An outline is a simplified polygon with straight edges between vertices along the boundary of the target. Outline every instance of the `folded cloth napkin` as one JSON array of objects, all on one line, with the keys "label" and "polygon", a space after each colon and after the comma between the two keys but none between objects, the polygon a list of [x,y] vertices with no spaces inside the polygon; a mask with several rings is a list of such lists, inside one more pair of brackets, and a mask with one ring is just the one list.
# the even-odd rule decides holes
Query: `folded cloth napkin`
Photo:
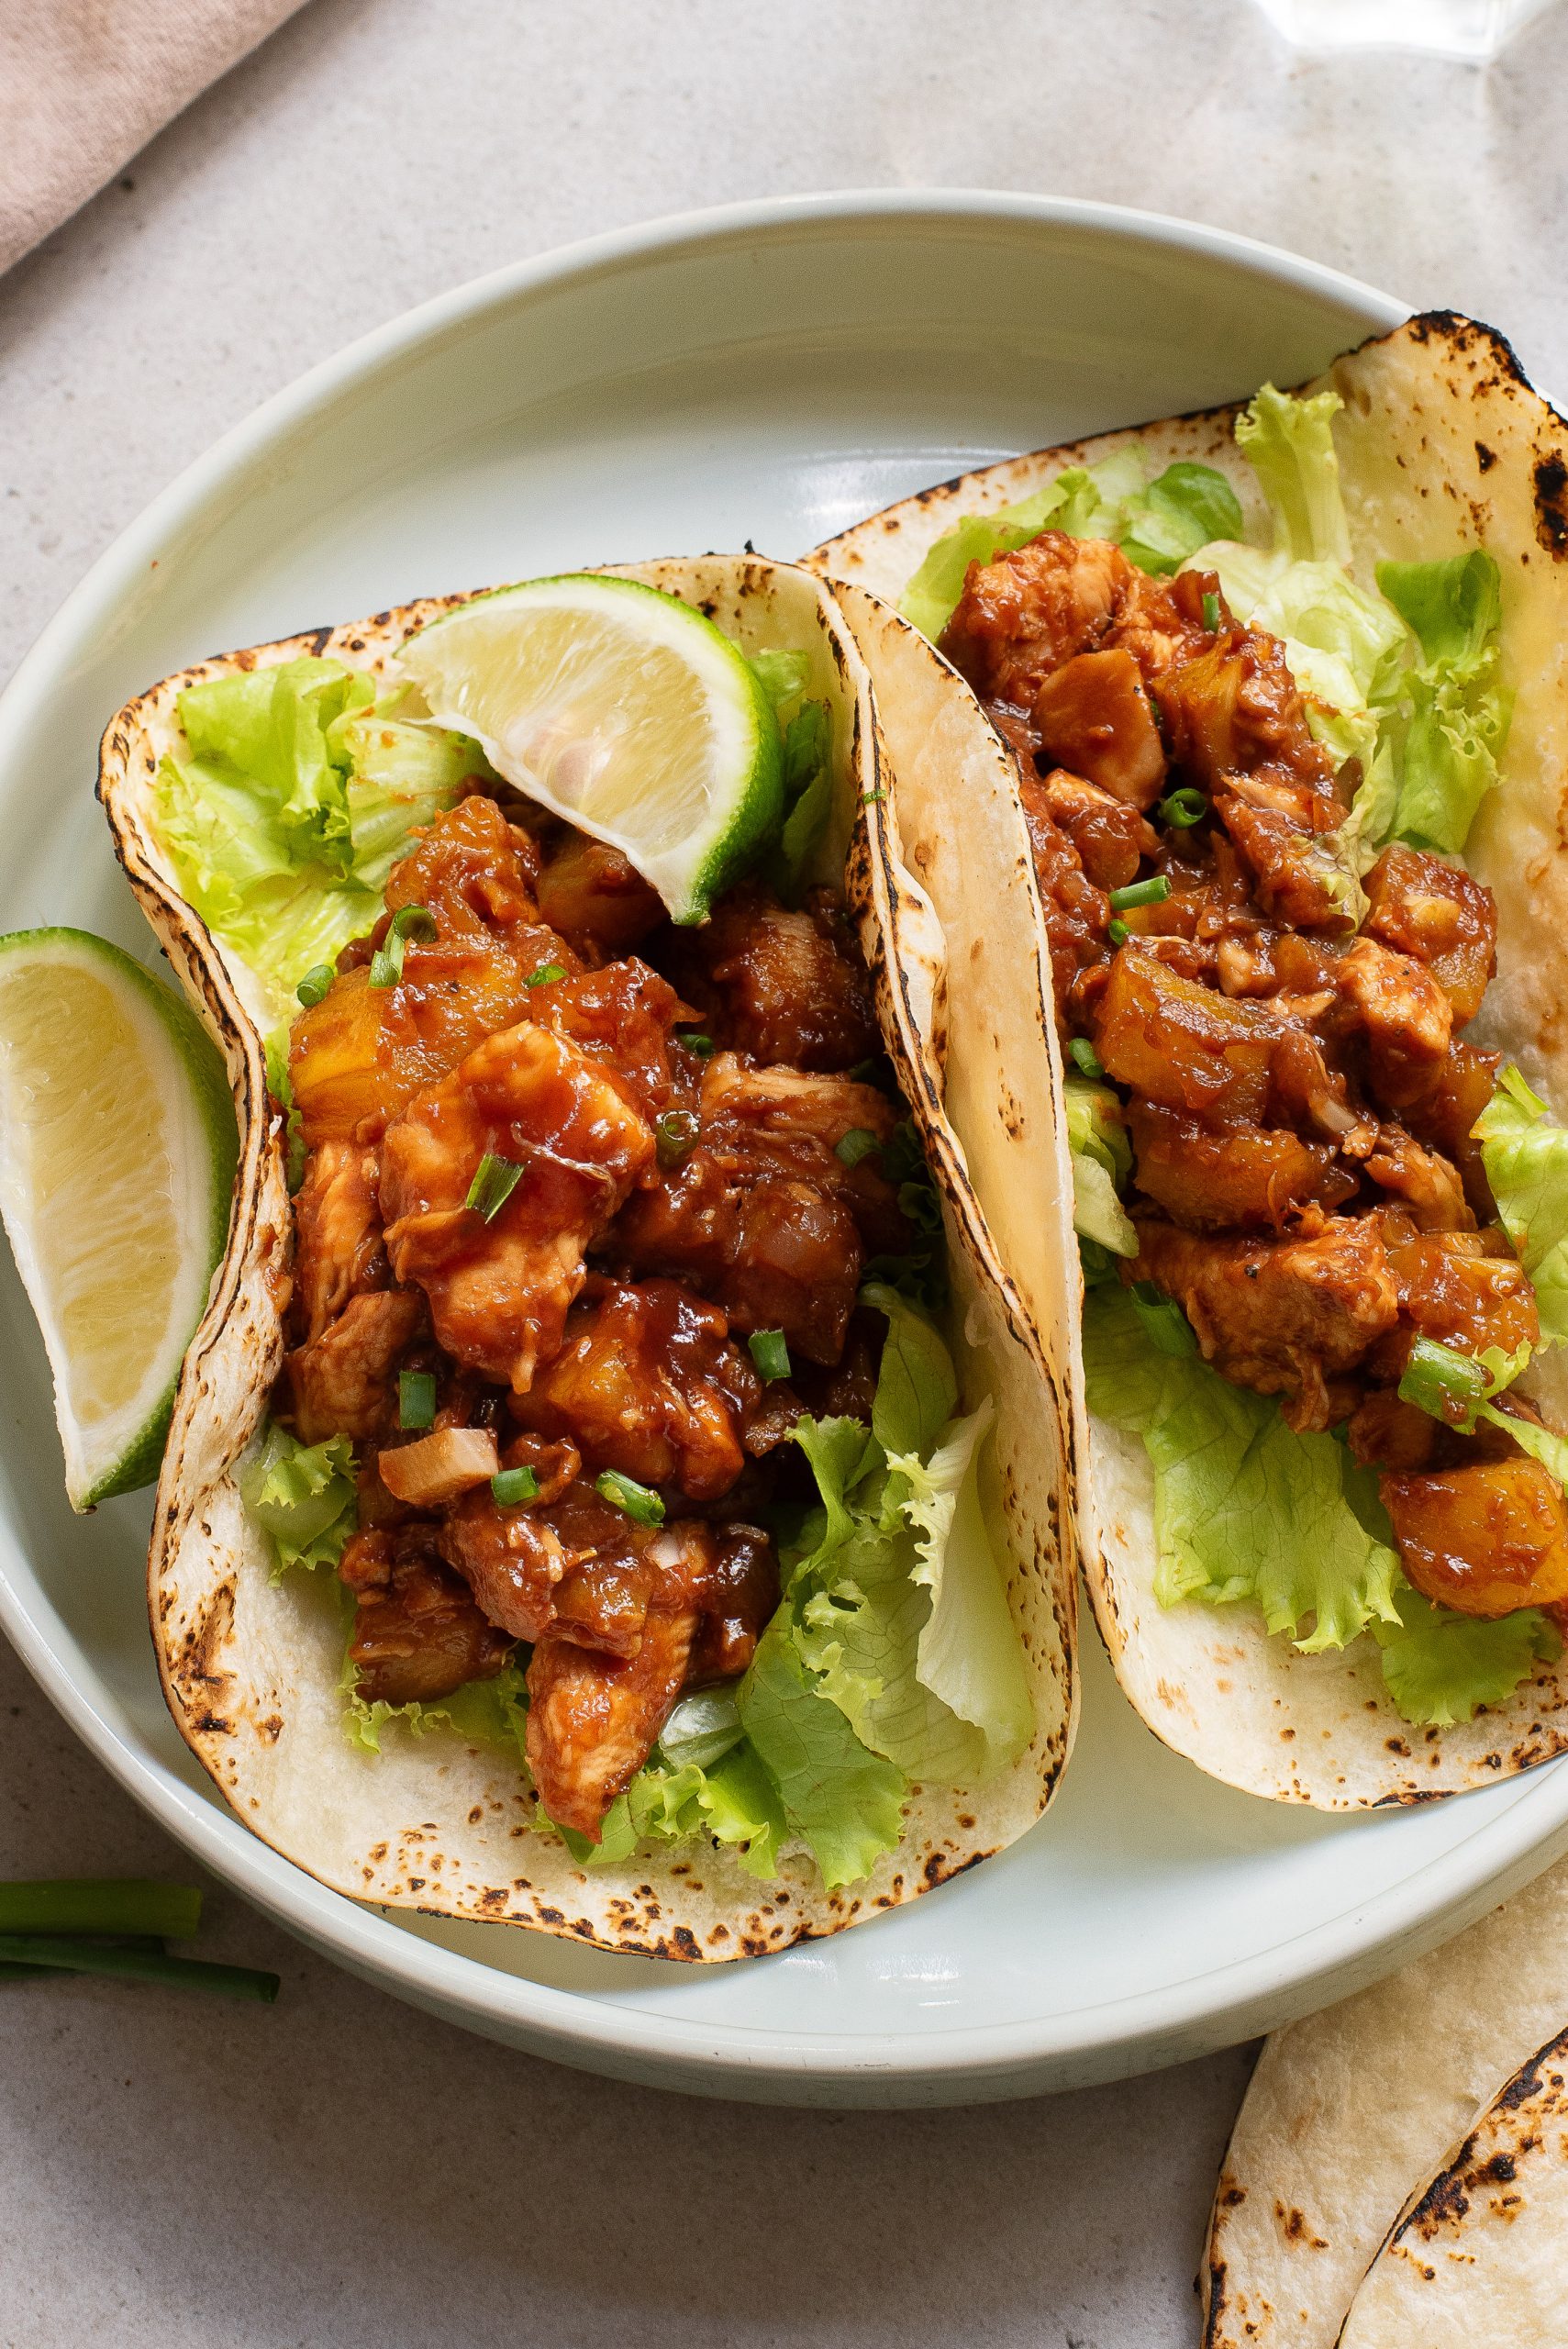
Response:
[{"label": "folded cloth napkin", "polygon": [[0,0],[0,272],[5,270],[94,195],[161,128],[296,10],[302,0]]}]

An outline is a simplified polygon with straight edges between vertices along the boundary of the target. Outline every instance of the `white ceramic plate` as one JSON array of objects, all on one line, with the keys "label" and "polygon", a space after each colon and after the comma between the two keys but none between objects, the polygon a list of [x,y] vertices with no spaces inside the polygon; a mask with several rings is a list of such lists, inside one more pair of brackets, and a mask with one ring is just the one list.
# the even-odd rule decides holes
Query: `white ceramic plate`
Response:
[{"label": "white ceramic plate", "polygon": [[[102,931],[153,959],[92,796],[98,730],[128,695],[195,657],[435,593],[605,560],[741,546],[792,555],[893,497],[999,455],[1302,378],[1405,306],[1302,262],[1213,232],[1109,209],[1006,196],[870,195],[749,206],[632,232],[484,280],[372,336],[273,401],[183,475],[101,561],[51,625],[0,703],[0,928],[61,920]],[[1133,2072],[1244,2038],[1362,1984],[1467,1922],[1568,1846],[1568,1777],[1560,1766],[1429,1810],[1337,1822],[1254,1800],[1213,1783],[1156,1743],[1121,1698],[1084,1616],[1084,1723],[1062,1796],[1044,1822],[1005,1855],[893,1916],[772,1959],[715,1970],[607,1956],[539,1936],[358,1909],[248,1836],[189,1760],[162,1707],[143,1613],[144,1497],[74,1521],[64,1504],[43,1353],[8,1258],[0,1268],[0,1341],[7,1367],[0,1454],[0,1620],[61,1711],[117,1777],[194,1854],[319,1948],[405,1998],[494,2037],[605,2072],[692,2089],[791,2102],[907,2104],[1006,2097]]]}]

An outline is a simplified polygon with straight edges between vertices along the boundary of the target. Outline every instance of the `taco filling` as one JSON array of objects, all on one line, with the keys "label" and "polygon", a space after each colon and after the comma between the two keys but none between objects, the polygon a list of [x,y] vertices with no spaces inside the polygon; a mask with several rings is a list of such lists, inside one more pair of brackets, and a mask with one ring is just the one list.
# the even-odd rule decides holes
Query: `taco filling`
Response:
[{"label": "taco filling", "polygon": [[[1468,1038],[1496,969],[1496,907],[1462,856],[1509,729],[1498,564],[1484,551],[1353,575],[1330,430],[1336,393],[1296,399],[1266,388],[1236,427],[1274,520],[1272,551],[1244,543],[1236,492],[1211,468],[1179,463],[1146,489],[1066,473],[1023,513],[969,520],[929,555],[905,602],[971,685],[1014,755],[1050,948],[1075,1167],[1090,1408],[1144,1439],[1156,1473],[1157,1598],[1261,1603],[1268,1628],[1318,1649],[1373,1632],[1392,1698],[1414,1721],[1465,1720],[1559,1651],[1553,1615],[1568,1596],[1567,1446],[1515,1385],[1540,1350],[1567,1335],[1560,1262],[1568,1141],[1517,1070]],[[953,540],[982,534],[958,584]]]},{"label": "taco filling", "polygon": [[[282,1360],[262,1447],[239,1481],[280,1563],[333,1570],[349,1616],[344,1680],[350,1733],[375,1750],[388,1723],[439,1720],[516,1741],[542,1814],[581,1860],[700,1831],[736,1848],[751,1874],[773,1876],[782,1843],[803,1841],[829,1887],[859,1878],[898,1842],[910,1780],[969,1784],[1015,1759],[1031,1735],[1023,1659],[974,1492],[991,1407],[961,1418],[955,1369],[929,1309],[944,1297],[942,1222],[917,1136],[883,1052],[867,974],[840,892],[801,879],[801,838],[768,841],[697,924],[681,925],[621,852],[555,818],[497,777],[475,745],[439,736],[445,772],[413,789],[366,916],[362,874],[286,896],[291,919],[280,963],[249,908],[235,915],[180,840],[189,771],[164,760],[161,825],[192,899],[239,936],[274,990],[339,922],[361,931],[297,977],[298,1012],[268,1045],[269,1081],[290,1141],[294,1254]],[[825,819],[830,709],[802,698],[803,656],[757,663],[780,724],[786,798]],[[249,676],[198,685],[180,697],[186,740],[222,744],[233,792],[269,804],[232,718],[258,683]],[[326,662],[271,671],[268,740],[296,740]],[[393,748],[400,717],[369,733]]]}]

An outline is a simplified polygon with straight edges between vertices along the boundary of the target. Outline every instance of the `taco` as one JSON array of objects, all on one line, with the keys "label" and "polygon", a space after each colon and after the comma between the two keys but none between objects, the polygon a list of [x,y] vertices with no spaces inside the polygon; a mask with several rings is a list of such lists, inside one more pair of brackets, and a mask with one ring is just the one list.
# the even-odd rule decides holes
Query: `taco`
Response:
[{"label": "taco", "polygon": [[[1493,331],[1444,313],[1418,318],[1339,360],[1318,384],[1005,462],[910,498],[817,551],[852,621],[892,604],[939,649],[973,732],[959,787],[904,800],[906,860],[936,873],[964,854],[973,777],[986,759],[1012,774],[1018,821],[995,869],[1004,894],[1025,859],[1056,984],[1042,1039],[1073,1160],[1084,1316],[1067,1422],[1085,1446],[1080,1531],[1095,1617],[1126,1694],[1160,1736],[1216,1776],[1262,1795],[1338,1809],[1451,1793],[1532,1766],[1568,1748],[1558,1610],[1568,1598],[1568,1403],[1560,1350],[1568,1331],[1568,876],[1560,818],[1568,785],[1568,433]],[[1021,1212],[972,1148],[977,1191],[1006,1254]],[[1027,1257],[1011,1254],[1019,1286],[1043,1306]]]},{"label": "taco", "polygon": [[[867,676],[829,594],[800,570],[712,557],[428,602],[198,664],[131,702],[106,731],[99,790],[128,877],[230,1068],[241,1137],[230,1241],[181,1378],[159,1490],[149,1574],[151,1622],[168,1702],[184,1738],[248,1826],[324,1882],[363,1900],[542,1928],[612,1949],[699,1960],[762,1953],[894,1907],[1014,1840],[1045,1808],[1067,1753],[1073,1697],[1073,1560],[1055,1535],[1061,1455],[1039,1437],[1042,1380],[1067,1375],[999,1263],[934,1085],[877,1020],[900,922],[867,831],[889,796]],[[637,682],[607,699],[573,629],[582,604],[607,642],[675,643],[709,686],[659,739]],[[691,781],[715,741],[749,780],[725,830],[697,855]],[[502,678],[525,638],[536,681],[502,724],[473,682],[475,658]],[[609,841],[617,775],[641,792],[641,871]]]}]

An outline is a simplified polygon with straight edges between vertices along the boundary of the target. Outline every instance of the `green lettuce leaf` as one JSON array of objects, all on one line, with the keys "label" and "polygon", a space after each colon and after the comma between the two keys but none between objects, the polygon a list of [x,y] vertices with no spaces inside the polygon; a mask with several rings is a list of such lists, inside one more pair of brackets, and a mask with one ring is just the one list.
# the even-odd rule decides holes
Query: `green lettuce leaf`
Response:
[{"label": "green lettuce leaf", "polygon": [[888,1324],[873,1405],[872,1433],[883,1451],[923,1454],[929,1451],[958,1406],[958,1386],[950,1353],[930,1319],[894,1289],[883,1284],[867,1283],[861,1291],[861,1302],[886,1317]]},{"label": "green lettuce leaf", "polygon": [[1065,1103],[1074,1194],[1074,1228],[1080,1236],[1118,1256],[1131,1257],[1138,1253],[1137,1234],[1118,1194],[1131,1173],[1131,1150],[1117,1097],[1109,1087],[1069,1074],[1065,1080]]},{"label": "green lettuce leaf", "polygon": [[803,650],[764,650],[745,657],[783,729],[785,722],[784,713],[800,699],[810,674],[810,658]]},{"label": "green lettuce leaf", "polygon": [[350,1442],[341,1435],[307,1448],[282,1427],[269,1426],[259,1455],[240,1472],[238,1482],[249,1515],[267,1532],[275,1553],[274,1581],[292,1566],[337,1565],[346,1542],[357,1529],[357,1494],[354,1460]]},{"label": "green lettuce leaf", "polygon": [[1077,537],[1106,538],[1124,547],[1130,560],[1156,574],[1173,573],[1184,559],[1210,539],[1235,535],[1241,528],[1240,508],[1225,477],[1212,469],[1182,460],[1149,482],[1146,457],[1135,442],[1091,467],[1070,467],[1029,497],[985,516],[967,516],[933,545],[906,588],[900,606],[903,615],[933,642],[941,635],[959,599],[971,562],[988,563],[1026,545],[1049,528]]},{"label": "green lettuce leaf", "polygon": [[353,1686],[353,1666],[345,1665],[344,1691],[348,1700],[345,1726],[350,1741],[371,1753],[380,1754],[382,1735],[388,1726],[402,1726],[417,1737],[445,1728],[473,1742],[495,1747],[522,1758],[526,1769],[527,1686],[523,1667],[507,1664],[498,1675],[464,1684],[437,1703],[410,1702],[395,1705],[381,1698],[370,1702],[359,1696]]},{"label": "green lettuce leaf", "polygon": [[1270,552],[1234,543],[1207,546],[1194,559],[1195,566],[1217,571],[1229,607],[1245,624],[1266,630],[1283,640],[1292,674],[1306,698],[1308,725],[1339,766],[1354,755],[1370,766],[1378,739],[1384,707],[1396,688],[1408,632],[1398,614],[1381,596],[1358,585],[1340,564],[1329,561],[1295,560],[1282,548]]},{"label": "green lettuce leaf", "polygon": [[1497,781],[1499,757],[1507,738],[1513,700],[1499,678],[1500,575],[1494,558],[1476,551],[1441,562],[1378,564],[1377,578],[1385,596],[1407,621],[1419,642],[1422,659],[1404,681],[1408,707],[1404,725],[1402,774],[1392,832],[1404,841],[1454,855],[1462,852],[1482,800]]},{"label": "green lettuce leaf", "polygon": [[1530,1088],[1516,1065],[1504,1067],[1491,1100],[1473,1129],[1501,1220],[1536,1290],[1543,1344],[1568,1341],[1568,1133],[1551,1115],[1546,1103]]},{"label": "green lettuce leaf", "polygon": [[1235,440],[1251,465],[1274,522],[1274,548],[1294,562],[1319,562],[1344,568],[1351,562],[1351,544],[1330,425],[1344,403],[1331,389],[1305,398],[1281,392],[1266,384],[1236,421]]},{"label": "green lettuce leaf", "polygon": [[1163,1606],[1194,1598],[1214,1605],[1255,1599],[1270,1632],[1288,1632],[1305,1652],[1343,1647],[1373,1620],[1396,1621],[1394,1595],[1400,1571],[1376,1497],[1375,1479],[1328,1435],[1299,1435],[1286,1427],[1273,1400],[1231,1386],[1194,1355],[1159,1353],[1151,1347],[1144,1323],[1127,1294],[1096,1288],[1085,1302],[1084,1345],[1090,1407],[1104,1419],[1141,1434],[1156,1472],[1156,1595]]},{"label": "green lettuce leaf", "polygon": [[784,730],[783,772],[784,816],[780,841],[786,890],[792,897],[799,896],[828,826],[832,805],[831,714],[825,701],[805,701]]},{"label": "green lettuce leaf", "polygon": [[778,1798],[789,1831],[807,1842],[828,1889],[862,1878],[900,1839],[906,1780],[900,1768],[867,1749],[839,1706],[824,1700],[798,1647],[794,1625],[782,1609],[763,1634],[738,1695],[747,1738]]},{"label": "green lettuce leaf", "polygon": [[193,686],[178,702],[189,753],[162,759],[154,784],[155,821],[184,895],[216,935],[256,972],[279,1019],[297,1012],[292,989],[306,969],[333,961],[342,947],[374,925],[389,868],[414,828],[453,802],[465,777],[488,771],[474,744],[405,718],[396,701],[372,709],[371,680],[335,662],[304,659]]},{"label": "green lettuce leaf", "polygon": [[[1397,1620],[1393,1625],[1380,1620],[1372,1626],[1381,1649],[1384,1678],[1403,1717],[1415,1724],[1444,1727],[1472,1719],[1478,1708],[1503,1703],[1540,1661],[1555,1661],[1562,1649],[1559,1635],[1539,1609],[1526,1609],[1493,1620],[1471,1618],[1432,1605],[1407,1584],[1396,1591]],[[1505,1421],[1511,1432],[1518,1433],[1519,1422]]]}]

